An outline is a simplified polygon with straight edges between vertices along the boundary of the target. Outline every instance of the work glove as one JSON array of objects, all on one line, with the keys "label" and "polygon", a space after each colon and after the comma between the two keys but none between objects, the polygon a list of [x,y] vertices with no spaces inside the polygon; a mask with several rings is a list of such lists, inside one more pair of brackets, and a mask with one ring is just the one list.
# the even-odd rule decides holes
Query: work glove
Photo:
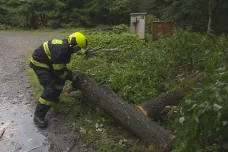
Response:
[{"label": "work glove", "polygon": [[69,92],[70,93],[75,90],[71,82],[70,86],[66,87],[63,89],[63,93],[65,96],[69,96]]},{"label": "work glove", "polygon": [[69,86],[63,89],[65,90],[63,91],[65,96],[66,96],[70,95],[68,94],[74,91],[77,91],[77,88],[76,88],[74,83],[78,77],[79,76],[81,76],[79,75],[83,73],[81,72],[73,72],[72,76],[72,80],[70,81],[72,81],[70,85],[71,86]]},{"label": "work glove", "polygon": [[76,81],[79,76],[83,74],[82,72],[78,71],[74,72],[73,72],[72,76],[73,74],[72,83],[74,83]]}]

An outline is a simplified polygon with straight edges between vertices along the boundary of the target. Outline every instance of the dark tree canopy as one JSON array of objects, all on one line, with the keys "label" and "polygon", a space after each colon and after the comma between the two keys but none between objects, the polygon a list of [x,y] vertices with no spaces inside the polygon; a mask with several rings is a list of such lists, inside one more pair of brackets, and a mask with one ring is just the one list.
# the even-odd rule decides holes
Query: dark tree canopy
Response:
[{"label": "dark tree canopy", "polygon": [[216,31],[220,33],[228,32],[228,0],[140,0],[75,0],[38,0],[40,1],[32,0],[0,0],[0,24],[3,24],[20,27],[37,29],[35,28],[46,27],[56,28],[63,27],[76,27],[80,26],[87,27],[91,27],[100,24],[112,25],[123,24],[129,24],[129,14],[132,12],[146,12],[153,15],[156,18],[162,20],[173,20],[177,24],[181,26],[190,26],[197,31],[205,31],[208,29]]}]

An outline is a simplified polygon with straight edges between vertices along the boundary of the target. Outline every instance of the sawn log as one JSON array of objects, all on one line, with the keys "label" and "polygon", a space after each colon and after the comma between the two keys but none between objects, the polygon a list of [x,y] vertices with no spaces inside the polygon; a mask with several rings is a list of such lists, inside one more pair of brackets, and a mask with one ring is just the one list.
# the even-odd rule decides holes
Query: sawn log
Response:
[{"label": "sawn log", "polygon": [[175,136],[169,131],[160,126],[149,118],[144,115],[126,102],[124,101],[111,90],[104,86],[100,85],[93,80],[85,74],[81,73],[77,77],[72,83],[73,86],[81,91],[88,102],[96,103],[97,105],[105,111],[111,116],[118,122],[137,136],[150,145],[154,145],[157,151],[161,152],[168,151],[172,146],[174,142]]},{"label": "sawn log", "polygon": [[192,89],[196,84],[200,84],[201,83],[203,74],[201,73],[195,72],[197,73],[193,73],[185,77],[187,78],[182,82],[182,85],[185,87],[178,89],[180,90],[175,90],[167,93],[155,99],[150,100],[142,103],[142,104],[136,106],[136,109],[142,112],[144,115],[149,117],[155,120],[155,121],[160,120],[162,115],[167,113],[166,112],[165,107],[168,106],[173,106],[178,105],[180,101],[184,96],[184,92],[186,93],[192,90]]},{"label": "sawn log", "polygon": [[144,115],[149,117],[155,120],[159,120],[161,116],[164,111],[166,106],[171,106],[178,105],[179,102],[182,98],[183,97],[179,91],[171,91],[161,96],[156,99],[152,100],[150,100],[141,104],[137,106],[136,107],[137,110],[141,111]]}]

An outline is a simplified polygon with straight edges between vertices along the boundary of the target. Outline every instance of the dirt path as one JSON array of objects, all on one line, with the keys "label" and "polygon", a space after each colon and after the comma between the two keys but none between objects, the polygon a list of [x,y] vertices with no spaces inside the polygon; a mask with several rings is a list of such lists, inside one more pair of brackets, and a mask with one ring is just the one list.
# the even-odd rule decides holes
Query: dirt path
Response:
[{"label": "dirt path", "polygon": [[31,97],[32,91],[28,82],[28,78],[26,75],[26,65],[28,50],[32,50],[40,44],[48,39],[53,38],[56,33],[28,33],[26,32],[18,33],[0,32],[0,137],[5,128],[5,132],[0,140],[0,152],[50,152],[55,152],[67,150],[71,145],[75,145],[73,151],[81,152],[88,151],[79,140],[79,135],[75,132],[71,131],[73,117],[51,116],[50,119],[51,122],[49,128],[44,130],[38,130],[33,123],[33,115],[35,103],[34,99]]}]

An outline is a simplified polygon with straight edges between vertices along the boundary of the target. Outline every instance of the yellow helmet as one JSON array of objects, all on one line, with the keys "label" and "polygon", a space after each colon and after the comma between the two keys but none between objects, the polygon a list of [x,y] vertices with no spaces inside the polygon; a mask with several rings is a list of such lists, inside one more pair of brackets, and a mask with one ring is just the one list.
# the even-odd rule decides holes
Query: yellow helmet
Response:
[{"label": "yellow helmet", "polygon": [[87,40],[85,36],[81,33],[80,32],[76,32],[72,34],[68,37],[68,42],[70,47],[75,47],[79,46],[81,48],[85,49],[87,46]]}]

